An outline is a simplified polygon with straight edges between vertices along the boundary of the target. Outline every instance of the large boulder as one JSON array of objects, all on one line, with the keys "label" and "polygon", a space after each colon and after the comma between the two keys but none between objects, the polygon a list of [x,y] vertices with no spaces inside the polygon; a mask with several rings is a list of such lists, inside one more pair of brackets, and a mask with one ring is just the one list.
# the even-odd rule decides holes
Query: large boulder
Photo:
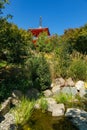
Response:
[{"label": "large boulder", "polygon": [[74,87],[63,87],[61,91],[62,93],[69,94],[70,95],[71,93],[73,97],[74,96],[77,94],[77,89]]},{"label": "large boulder", "polygon": [[87,130],[87,112],[79,109],[73,108],[68,108],[65,115],[68,119],[69,117],[69,121],[70,119],[71,121],[74,125],[78,127],[79,130]]},{"label": "large boulder", "polygon": [[54,104],[53,107],[52,112],[52,116],[63,116],[65,111],[65,109],[64,104]]},{"label": "large boulder", "polygon": [[52,98],[46,98],[48,105],[48,111],[51,112],[52,112],[52,116],[63,116],[64,114],[65,109],[64,104],[57,104],[57,102]]}]

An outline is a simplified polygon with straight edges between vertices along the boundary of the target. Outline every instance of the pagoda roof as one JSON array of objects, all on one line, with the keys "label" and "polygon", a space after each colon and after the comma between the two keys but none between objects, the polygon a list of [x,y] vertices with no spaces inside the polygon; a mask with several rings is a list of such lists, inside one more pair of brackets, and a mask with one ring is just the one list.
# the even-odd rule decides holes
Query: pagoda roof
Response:
[{"label": "pagoda roof", "polygon": [[31,31],[33,35],[33,36],[38,37],[39,34],[43,32],[46,32],[49,37],[50,35],[50,33],[48,28],[44,28],[40,27],[42,28],[32,28],[28,29],[28,32]]}]

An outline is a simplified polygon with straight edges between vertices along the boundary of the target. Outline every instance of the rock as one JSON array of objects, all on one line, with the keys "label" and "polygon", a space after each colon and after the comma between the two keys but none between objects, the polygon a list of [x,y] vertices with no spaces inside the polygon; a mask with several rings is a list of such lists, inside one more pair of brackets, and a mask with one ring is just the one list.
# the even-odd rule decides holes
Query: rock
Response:
[{"label": "rock", "polygon": [[70,119],[72,123],[80,129],[78,130],[87,130],[87,112],[79,109],[73,108],[68,108],[66,114],[65,115],[68,119],[69,117],[69,121]]},{"label": "rock", "polygon": [[75,86],[77,90],[77,91],[82,98],[86,93],[86,90],[84,86],[85,86],[85,83],[83,81],[79,81],[77,82],[76,82]]},{"label": "rock", "polygon": [[51,83],[51,88],[52,88],[56,85],[54,83]]},{"label": "rock", "polygon": [[48,90],[43,91],[45,97],[49,97],[53,95],[51,90],[48,89]]},{"label": "rock", "polygon": [[51,83],[51,88],[56,87],[56,86],[63,87],[65,84],[65,80],[62,78],[57,78],[57,80],[56,78],[52,84]]},{"label": "rock", "polygon": [[14,118],[12,114],[11,113],[7,113],[4,117],[5,117],[5,121],[4,119],[0,124],[0,130],[16,130],[16,126],[14,124]]},{"label": "rock", "polygon": [[11,100],[12,105],[17,106],[20,102],[21,101],[15,98],[12,98],[12,102]]},{"label": "rock", "polygon": [[0,115],[4,115],[10,110],[10,106],[12,98],[10,97],[3,103],[2,103],[0,111]]},{"label": "rock", "polygon": [[58,104],[57,103],[53,98],[46,98],[48,105],[48,111],[52,112],[54,104]]},{"label": "rock", "polygon": [[22,92],[18,90],[14,90],[12,93],[12,97],[16,99],[21,99],[23,96]]},{"label": "rock", "polygon": [[38,98],[40,94],[38,90],[34,88],[32,88],[28,90],[26,94],[26,98],[27,97],[31,99],[33,98],[36,99]]},{"label": "rock", "polygon": [[63,116],[64,115],[65,109],[64,104],[55,104],[53,105],[52,116]]},{"label": "rock", "polygon": [[73,78],[68,78],[65,83],[65,87],[66,86],[74,87],[75,85],[75,84],[72,79]]},{"label": "rock", "polygon": [[50,112],[52,112],[52,116],[63,116],[64,114],[65,109],[64,104],[57,104],[57,102],[52,98],[46,98],[48,105],[48,109],[46,109]]},{"label": "rock", "polygon": [[83,81],[79,81],[77,82],[76,82],[75,86],[77,89],[78,90],[79,90],[85,86],[85,85]]},{"label": "rock", "polygon": [[35,103],[34,108],[36,109],[40,109],[40,104],[39,103]]},{"label": "rock", "polygon": [[59,78],[55,79],[54,83],[55,81],[55,85],[59,85],[60,87],[64,87],[65,83],[65,80],[62,78]]},{"label": "rock", "polygon": [[72,96],[75,96],[77,93],[77,89],[74,87],[63,87],[61,91],[63,93],[70,94],[68,95],[72,94]]},{"label": "rock", "polygon": [[56,86],[52,88],[52,92],[53,94],[57,94],[60,93],[60,86],[56,85],[58,86]]}]

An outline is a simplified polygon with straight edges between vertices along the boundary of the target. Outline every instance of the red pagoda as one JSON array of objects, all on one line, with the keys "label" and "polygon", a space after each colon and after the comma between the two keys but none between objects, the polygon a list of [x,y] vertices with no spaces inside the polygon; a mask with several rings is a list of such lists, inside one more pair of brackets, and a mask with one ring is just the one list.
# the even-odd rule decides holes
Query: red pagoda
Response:
[{"label": "red pagoda", "polygon": [[40,33],[45,32],[46,32],[49,37],[50,35],[49,28],[45,27],[46,28],[42,28],[42,17],[40,17],[40,19],[39,28],[32,28],[28,29],[28,32],[31,32],[34,37],[33,43],[34,42],[35,43]]}]

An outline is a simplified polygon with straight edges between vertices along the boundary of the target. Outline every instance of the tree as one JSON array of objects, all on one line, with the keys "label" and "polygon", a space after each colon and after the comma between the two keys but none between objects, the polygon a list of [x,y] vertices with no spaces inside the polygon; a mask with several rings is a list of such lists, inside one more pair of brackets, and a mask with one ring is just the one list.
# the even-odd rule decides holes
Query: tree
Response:
[{"label": "tree", "polygon": [[47,62],[43,56],[35,56],[30,59],[28,61],[26,65],[27,65],[27,69],[28,75],[30,72],[33,87],[36,88],[41,91],[42,90],[44,90],[50,87],[51,81],[51,76],[48,63]]},{"label": "tree", "polygon": [[5,4],[8,4],[9,2],[9,0],[0,0],[0,15],[3,14],[2,8],[3,10],[5,8]]},{"label": "tree", "polygon": [[18,27],[16,25],[9,23],[6,21],[2,19],[1,18],[0,27],[1,27],[0,30],[0,43],[1,49],[0,51],[3,57],[2,56],[2,60],[5,56],[5,58],[8,62],[15,63],[21,63],[25,60],[23,59],[26,59],[26,56],[28,56],[30,48],[30,45],[32,41],[32,35],[26,31],[22,29],[18,29]]}]

